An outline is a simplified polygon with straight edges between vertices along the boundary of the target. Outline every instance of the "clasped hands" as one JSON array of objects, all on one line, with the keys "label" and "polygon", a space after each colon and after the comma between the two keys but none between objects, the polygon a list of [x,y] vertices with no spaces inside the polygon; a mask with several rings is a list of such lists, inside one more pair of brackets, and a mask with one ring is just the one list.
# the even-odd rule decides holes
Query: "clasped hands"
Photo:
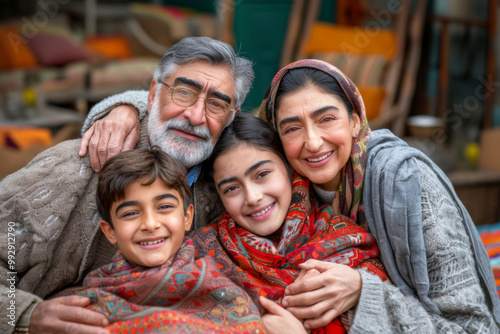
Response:
[{"label": "clasped hands", "polygon": [[296,333],[298,328],[304,327],[302,332],[325,326],[334,319],[357,304],[361,293],[361,275],[355,270],[345,265],[313,260],[309,260],[299,265],[301,270],[296,280],[285,289],[285,296],[282,302],[282,307],[263,297],[259,297],[261,304],[269,313],[263,316],[264,327],[268,333]]}]

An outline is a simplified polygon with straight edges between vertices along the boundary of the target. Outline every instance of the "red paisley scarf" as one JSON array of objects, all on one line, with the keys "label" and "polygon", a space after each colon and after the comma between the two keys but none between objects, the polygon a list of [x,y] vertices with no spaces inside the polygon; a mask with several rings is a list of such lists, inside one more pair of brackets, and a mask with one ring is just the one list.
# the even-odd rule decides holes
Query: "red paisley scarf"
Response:
[{"label": "red paisley scarf", "polygon": [[194,259],[195,252],[192,240],[186,237],[180,250],[162,266],[150,268],[130,265],[119,251],[115,256],[112,262],[90,273],[83,282],[83,287],[64,291],[62,295],[74,294],[91,297],[92,302],[89,308],[106,315],[111,323],[107,328],[112,333],[264,333],[258,310],[246,292],[222,275],[213,259],[208,256]]},{"label": "red paisley scarf", "polygon": [[238,226],[226,212],[218,223],[209,225],[190,234],[199,257],[206,254],[213,256],[225,275],[243,287],[256,301],[260,294],[280,303],[286,286],[294,282],[299,272],[299,264],[309,259],[314,259],[347,265],[351,267],[365,269],[379,276],[384,280],[388,278],[378,259],[379,252],[374,237],[348,218],[333,213],[330,206],[317,207],[316,202],[310,198],[309,181],[294,173],[292,202],[285,221],[279,232],[281,236],[278,242],[254,234]]},{"label": "red paisley scarf", "polygon": [[262,104],[260,110],[260,117],[272,123],[273,126],[276,130],[276,116],[275,103],[276,93],[283,77],[289,70],[304,67],[318,69],[335,78],[351,103],[354,111],[360,116],[361,126],[358,136],[353,142],[350,158],[342,170],[339,188],[335,195],[332,205],[334,212],[349,217],[354,221],[367,230],[367,224],[362,205],[361,203],[363,180],[366,163],[366,147],[371,131],[367,121],[364,103],[359,91],[352,81],[334,66],[324,61],[312,59],[305,59],[290,64],[281,69],[275,76],[267,90]]}]

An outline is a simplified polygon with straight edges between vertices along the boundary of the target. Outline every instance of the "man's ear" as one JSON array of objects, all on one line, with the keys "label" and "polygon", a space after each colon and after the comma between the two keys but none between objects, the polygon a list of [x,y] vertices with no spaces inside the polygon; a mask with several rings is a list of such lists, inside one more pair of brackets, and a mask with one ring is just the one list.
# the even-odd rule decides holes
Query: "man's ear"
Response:
[{"label": "man's ear", "polygon": [[155,95],[156,87],[157,82],[154,80],[152,80],[149,91],[148,100],[148,115],[153,105]]},{"label": "man's ear", "polygon": [[118,243],[117,242],[115,235],[115,231],[114,230],[109,223],[103,220],[101,220],[100,223],[100,227],[102,231],[105,235],[110,243],[114,245],[114,244]]},{"label": "man's ear", "polygon": [[193,204],[190,204],[186,210],[184,220],[185,218],[185,230],[186,232],[190,231],[192,223],[193,218],[194,208]]},{"label": "man's ear", "polygon": [[241,108],[240,108],[236,110],[237,113],[241,111]]}]

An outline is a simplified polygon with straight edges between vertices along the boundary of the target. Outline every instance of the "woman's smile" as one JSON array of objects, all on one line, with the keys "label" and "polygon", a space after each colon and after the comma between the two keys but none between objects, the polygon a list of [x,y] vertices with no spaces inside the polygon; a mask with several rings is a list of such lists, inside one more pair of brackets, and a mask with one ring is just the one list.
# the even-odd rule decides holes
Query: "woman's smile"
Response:
[{"label": "woman's smile", "polygon": [[316,154],[305,158],[305,159],[309,166],[315,168],[321,167],[325,165],[332,159],[332,155],[335,151],[329,151],[331,152]]}]

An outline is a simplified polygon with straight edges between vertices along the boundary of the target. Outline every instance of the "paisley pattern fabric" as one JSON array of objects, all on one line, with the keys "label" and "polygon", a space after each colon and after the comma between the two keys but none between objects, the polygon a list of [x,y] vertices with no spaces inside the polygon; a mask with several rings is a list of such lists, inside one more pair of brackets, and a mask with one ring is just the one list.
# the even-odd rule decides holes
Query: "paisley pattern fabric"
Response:
[{"label": "paisley pattern fabric", "polygon": [[341,171],[341,179],[338,191],[336,193],[332,205],[334,212],[340,214],[347,216],[364,228],[368,228],[366,220],[361,202],[363,181],[366,163],[366,147],[371,131],[368,124],[364,103],[359,91],[352,81],[334,66],[324,61],[312,59],[306,59],[291,63],[283,68],[276,74],[267,90],[260,109],[260,117],[272,123],[273,126],[276,130],[276,116],[275,103],[276,93],[283,77],[289,70],[304,67],[317,69],[335,78],[351,103],[354,112],[358,114],[361,124],[360,130],[357,138],[354,139],[351,151],[350,158]]},{"label": "paisley pattern fabric", "polygon": [[347,265],[356,268],[364,269],[387,280],[383,267],[377,259],[379,253],[375,238],[347,217],[334,214],[330,206],[317,207],[316,203],[310,194],[309,181],[294,172],[292,202],[284,224],[274,235],[267,237],[258,236],[238,226],[226,212],[217,224],[208,225],[204,228],[194,231],[190,235],[196,247],[197,256],[211,255],[222,269],[222,273],[241,286],[249,293],[257,304],[259,294],[279,303],[283,299],[285,287],[294,282],[299,272],[299,264],[309,259],[314,259]]},{"label": "paisley pattern fabric", "polygon": [[195,259],[194,243],[186,237],[180,250],[162,266],[150,268],[130,265],[119,251],[115,256],[112,262],[90,273],[85,279],[81,288],[75,288],[65,291],[62,295],[76,294],[90,297],[92,301],[89,308],[106,315],[112,324],[108,327],[112,333],[134,332],[145,333],[167,332],[172,333],[198,332],[243,333],[264,333],[258,310],[245,291],[221,274],[213,258],[206,256]]}]

